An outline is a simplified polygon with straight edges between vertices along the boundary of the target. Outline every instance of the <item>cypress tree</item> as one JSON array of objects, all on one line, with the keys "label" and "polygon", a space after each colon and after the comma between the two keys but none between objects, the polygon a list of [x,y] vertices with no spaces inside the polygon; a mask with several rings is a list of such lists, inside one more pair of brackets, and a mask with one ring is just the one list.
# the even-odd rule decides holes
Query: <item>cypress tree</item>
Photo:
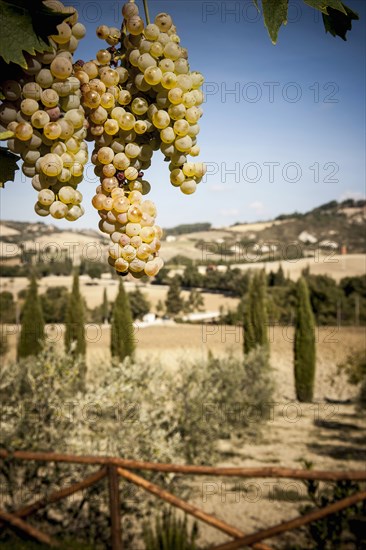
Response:
[{"label": "cypress tree", "polygon": [[266,304],[266,275],[263,269],[260,273],[256,273],[251,279],[249,285],[246,303],[244,303],[244,318],[243,322],[244,334],[244,354],[248,353],[257,346],[268,346],[268,320]]},{"label": "cypress tree", "polygon": [[255,347],[254,329],[252,317],[252,303],[254,290],[253,283],[253,278],[251,278],[249,283],[247,295],[247,299],[243,298],[242,303],[243,308],[244,312],[243,322],[244,342],[244,353],[247,354]]},{"label": "cypress tree", "polygon": [[308,287],[305,278],[301,277],[298,281],[297,286],[297,305],[295,323],[294,352],[294,364],[295,386],[297,399],[301,402],[311,402],[313,397],[316,361],[315,326],[314,316],[311,306]]},{"label": "cypress tree", "polygon": [[18,359],[33,355],[37,355],[42,349],[44,340],[44,319],[41,304],[38,295],[38,287],[34,273],[31,277],[29,286],[22,312],[21,331],[17,349],[17,355]]},{"label": "cypress tree", "polygon": [[72,291],[69,296],[66,314],[65,327],[65,348],[67,353],[71,353],[76,356],[78,355],[85,356],[86,352],[86,347],[84,319],[84,306],[82,297],[80,293],[79,284],[79,276],[77,272],[74,273]]},{"label": "cypress tree", "polygon": [[104,324],[108,323],[109,319],[109,305],[106,288],[105,287],[103,295],[102,312],[102,319]]},{"label": "cypress tree", "polygon": [[131,311],[127,294],[126,294],[122,280],[120,279],[119,289],[117,297],[113,307],[111,329],[111,351],[112,357],[115,357],[122,361],[128,356],[133,356],[135,346],[134,337],[134,332]]},{"label": "cypress tree", "polygon": [[181,296],[181,289],[178,277],[174,277],[171,281],[169,287],[167,295],[165,302],[166,310],[168,314],[177,315],[183,308],[184,302]]},{"label": "cypress tree", "polygon": [[261,346],[268,346],[268,320],[266,303],[267,295],[266,297],[267,288],[267,284],[265,271],[261,269],[261,272],[256,274],[253,281],[254,291],[252,298],[252,316],[254,335],[256,345]]}]

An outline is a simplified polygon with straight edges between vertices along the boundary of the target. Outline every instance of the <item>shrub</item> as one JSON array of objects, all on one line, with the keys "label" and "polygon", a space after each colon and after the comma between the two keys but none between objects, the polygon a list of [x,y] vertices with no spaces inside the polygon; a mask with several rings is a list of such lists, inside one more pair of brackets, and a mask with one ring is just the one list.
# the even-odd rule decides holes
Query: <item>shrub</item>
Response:
[{"label": "shrub", "polygon": [[[361,502],[310,524],[306,526],[306,533],[309,546],[307,548],[322,550],[329,550],[347,548],[364,548],[364,544],[361,541],[358,533],[351,534],[356,526],[355,520],[359,517],[358,524],[362,525],[366,511],[366,506],[365,502]],[[361,490],[360,484],[350,481],[341,481],[325,486],[316,481],[311,480],[306,482],[308,495],[313,505],[302,506],[300,510],[300,514],[306,514],[313,510],[315,505],[316,508],[323,508],[338,501],[355,494]]]},{"label": "shrub", "polygon": [[[76,454],[120,456],[129,459],[180,464],[185,460],[197,463],[213,462],[220,456],[217,446],[218,438],[238,438],[242,441],[254,437],[265,417],[265,404],[271,401],[271,378],[264,351],[255,351],[243,361],[230,356],[189,363],[185,358],[179,361],[178,374],[170,372],[153,358],[115,360],[105,365],[100,376],[91,377],[84,391],[79,390],[80,369],[84,368],[82,360],[58,354],[46,347],[37,357],[30,357],[3,369],[0,374],[0,390],[2,399],[1,436],[0,446],[10,450],[23,449]],[[58,538],[66,533],[68,537],[105,548],[109,538],[109,518],[107,484],[104,480],[89,489],[40,512],[32,519],[39,528]],[[0,483],[3,489],[3,505],[6,510],[13,510],[53,491],[86,477],[95,467],[65,464],[22,462],[9,459],[1,462]],[[154,497],[121,481],[121,513],[124,519],[124,542],[127,548],[140,548],[142,523],[150,517],[156,501]],[[190,488],[180,476],[155,472],[143,472],[145,478],[183,497],[189,496]],[[234,407],[239,411],[236,417],[226,413]]]},{"label": "shrub", "polygon": [[144,528],[143,537],[145,545],[145,550],[198,550],[196,543],[198,535],[198,530],[197,523],[194,523],[191,529],[189,529],[186,516],[182,519],[178,518],[174,512],[170,508],[163,510],[162,515],[157,515],[155,521],[155,525],[146,524]]},{"label": "shrub", "polygon": [[183,361],[176,376],[172,395],[175,409],[177,429],[182,441],[182,451],[188,464],[194,462],[203,464],[214,463],[218,457],[217,443],[219,439],[230,438],[244,440],[257,435],[261,424],[265,420],[268,406],[272,398],[273,386],[271,371],[268,365],[268,351],[258,348],[246,356],[243,360],[230,355],[218,358],[210,354],[206,361],[199,360],[191,363]]},{"label": "shrub", "polygon": [[359,387],[358,404],[361,409],[366,409],[366,353],[364,349],[359,351],[353,352],[348,356],[344,362],[338,365],[338,373],[345,372],[349,383]]}]

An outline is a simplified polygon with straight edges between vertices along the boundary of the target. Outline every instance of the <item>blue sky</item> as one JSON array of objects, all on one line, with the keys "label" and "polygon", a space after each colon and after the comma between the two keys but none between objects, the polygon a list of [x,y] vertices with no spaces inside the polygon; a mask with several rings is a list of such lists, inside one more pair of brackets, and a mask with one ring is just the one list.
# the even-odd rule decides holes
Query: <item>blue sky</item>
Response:
[{"label": "blue sky", "polygon": [[[157,204],[160,225],[167,227],[182,223],[208,221],[217,226],[269,218],[296,210],[304,211],[333,199],[342,200],[347,197],[363,198],[365,193],[365,4],[360,0],[348,0],[347,4],[360,14],[361,22],[355,22],[346,42],[325,34],[320,14],[299,0],[290,2],[288,25],[281,28],[277,45],[273,45],[251,1],[149,0],[151,18],[161,11],[168,11],[172,16],[183,46],[188,47],[191,70],[200,70],[205,76],[206,99],[199,138],[201,149],[200,159],[208,163],[208,174],[194,195],[186,196],[170,185],[168,168],[157,150],[152,167],[144,174],[153,187],[150,196]],[[95,27],[101,23],[120,27],[122,2],[105,0],[101,2],[83,0],[64,3],[74,5],[80,13],[80,20],[87,26],[87,37],[81,42],[76,58],[92,59],[104,43],[96,38]],[[36,194],[25,176],[18,176],[14,183],[8,183],[1,195],[1,219],[39,221],[33,210]],[[85,216],[74,223],[44,219],[61,227],[78,228],[96,228],[99,217],[90,203],[97,182],[91,165],[87,171],[87,178],[79,187],[84,196]]]}]

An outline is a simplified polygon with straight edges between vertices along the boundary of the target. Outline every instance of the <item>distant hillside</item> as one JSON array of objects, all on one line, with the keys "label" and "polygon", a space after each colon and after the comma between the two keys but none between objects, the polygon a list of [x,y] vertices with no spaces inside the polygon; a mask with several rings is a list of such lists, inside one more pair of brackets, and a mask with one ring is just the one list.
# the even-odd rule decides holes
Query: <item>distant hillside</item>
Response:
[{"label": "distant hillside", "polygon": [[[281,243],[300,242],[305,249],[311,247],[329,248],[340,251],[345,246],[348,253],[361,253],[366,252],[365,230],[366,214],[366,201],[355,201],[350,199],[340,203],[333,201],[318,207],[304,214],[297,213],[280,215],[272,223],[268,223],[262,230],[254,231],[248,226],[248,232],[244,231],[245,225],[240,225],[241,240],[245,242],[253,239],[251,233],[255,233],[255,239],[268,243],[277,241]],[[235,225],[231,229],[235,231]]]},{"label": "distant hillside", "polygon": [[[211,224],[206,222],[190,224],[184,224],[165,230],[165,239],[162,244],[161,255],[167,264],[182,265],[193,260],[197,265],[218,264],[245,264],[255,262],[291,260],[321,255],[344,254],[362,254],[366,252],[365,232],[366,210],[366,201],[347,200],[340,203],[334,201],[320,206],[306,213],[283,214],[275,219],[254,223],[239,223],[225,228],[212,228]],[[57,259],[62,261],[64,257],[79,261],[83,259],[106,262],[109,238],[96,230],[64,230],[41,222],[35,223],[8,221],[1,221],[0,226],[0,258],[2,263],[23,264],[24,251],[46,252],[49,257],[48,249],[53,247]]]},{"label": "distant hillside", "polygon": [[170,228],[164,228],[164,233],[171,235],[179,235],[186,234],[203,231],[207,231],[211,229],[211,224],[206,222],[202,223],[183,224]]},{"label": "distant hillside", "polygon": [[[305,258],[319,253],[324,255],[336,253],[361,254],[366,252],[365,230],[366,212],[366,201],[355,201],[351,199],[339,203],[334,201],[320,206],[306,213],[283,214],[272,220],[250,223],[237,223],[229,227],[217,229],[213,228],[203,229],[196,224],[183,226],[185,231],[181,232],[178,227],[167,232],[167,241],[162,248],[164,259],[172,259],[174,263],[182,263],[174,260],[175,256],[184,256],[199,263],[246,263],[254,261],[263,261],[288,259]],[[190,233],[185,230],[192,227]]]},{"label": "distant hillside", "polygon": [[76,235],[82,235],[86,237],[91,237],[98,240],[103,239],[103,235],[97,231],[88,229],[84,230],[73,230],[72,225],[69,229],[63,230],[51,224],[47,224],[43,222],[32,223],[28,222],[8,221],[0,221],[0,239],[5,242],[14,242],[26,240],[30,238],[37,238],[56,234],[69,233],[73,233]]}]

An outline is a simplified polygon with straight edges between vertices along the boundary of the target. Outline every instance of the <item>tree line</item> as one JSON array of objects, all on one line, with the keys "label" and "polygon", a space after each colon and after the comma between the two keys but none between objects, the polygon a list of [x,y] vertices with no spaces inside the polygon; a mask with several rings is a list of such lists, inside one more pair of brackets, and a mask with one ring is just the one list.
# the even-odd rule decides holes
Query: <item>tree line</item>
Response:
[{"label": "tree line", "polygon": [[[38,286],[36,276],[32,274],[25,295],[20,317],[20,331],[17,342],[17,359],[20,360],[30,356],[37,356],[43,349],[46,337],[45,330],[45,314],[49,310],[42,308],[42,298],[38,293]],[[129,300],[122,281],[120,278],[118,293],[111,310],[105,292],[101,309],[104,314],[104,320],[108,321],[110,316],[111,326],[110,348],[112,356],[122,361],[129,356],[134,356],[135,344],[133,336],[133,319]],[[65,353],[72,357],[84,359],[86,354],[85,320],[85,301],[80,293],[79,274],[74,272],[72,288],[70,293],[57,289],[57,293],[63,297],[63,321],[65,325],[64,338]],[[14,306],[11,292],[1,292],[0,299],[3,313],[1,321],[4,322],[5,308],[10,305]],[[2,335],[0,342],[0,354],[7,352],[7,344]],[[86,365],[84,360],[84,371],[81,379],[85,381]],[[48,301],[43,300],[47,307],[53,307]],[[137,291],[143,301],[144,297],[141,292]]]},{"label": "tree line", "polygon": [[[306,279],[310,296],[310,301],[317,325],[366,325],[366,275],[342,278],[338,284],[333,278],[326,275],[313,275],[307,267],[302,272],[302,276]],[[203,289],[213,291],[219,291],[230,296],[242,298],[249,294],[252,275],[250,270],[244,271],[237,268],[228,268],[225,272],[214,269],[208,269],[203,275],[195,265],[187,265],[182,275],[176,275],[180,287],[186,289]],[[269,319],[272,324],[293,324],[296,301],[296,282],[291,280],[280,265],[277,271],[271,271],[266,275],[267,293],[267,307]],[[226,312],[222,319],[228,324],[237,324],[241,318],[240,306],[237,311]],[[172,284],[168,269],[163,268],[155,279],[155,284]]]}]

